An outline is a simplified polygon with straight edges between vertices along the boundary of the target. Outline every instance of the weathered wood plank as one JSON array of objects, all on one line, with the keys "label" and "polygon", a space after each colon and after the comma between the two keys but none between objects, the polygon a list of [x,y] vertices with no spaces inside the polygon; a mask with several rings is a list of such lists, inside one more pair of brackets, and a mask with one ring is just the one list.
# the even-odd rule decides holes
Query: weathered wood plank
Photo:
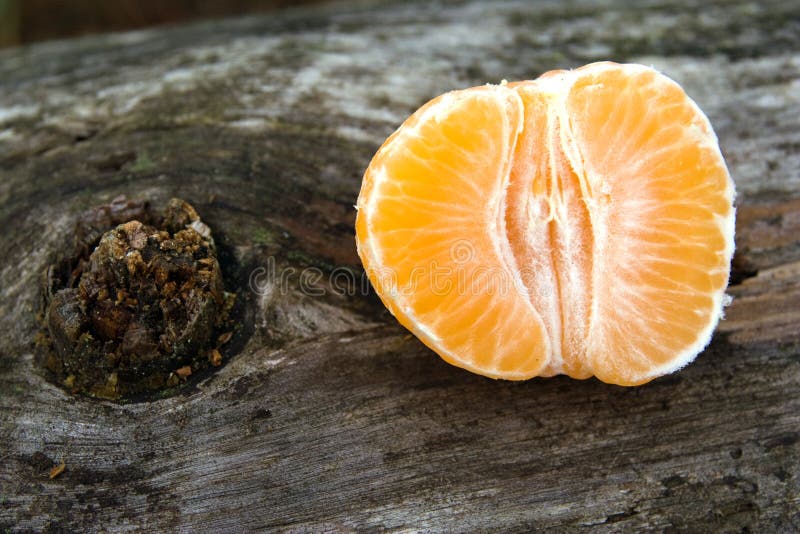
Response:
[{"label": "weathered wood plank", "polygon": [[[345,530],[349,529],[518,530],[542,528],[800,530],[800,139],[800,8],[790,1],[753,4],[706,3],[701,12],[679,1],[645,3],[636,8],[608,0],[572,3],[470,2],[330,8],[68,41],[0,52],[0,398],[0,526],[13,530]],[[540,72],[608,58],[652,64],[683,84],[712,119],[740,193],[734,300],[709,349],[682,372],[633,390],[561,377],[518,383],[493,382],[446,365],[398,326],[371,294],[336,295],[326,280],[340,266],[358,271],[351,226],[361,173],[380,142],[418,105],[441,91],[487,82],[536,77]],[[232,362],[175,398],[124,405],[73,397],[46,381],[34,363],[40,272],[68,237],[78,212],[122,193],[161,202],[176,194],[192,202],[225,243],[243,286],[257,267],[295,268],[284,292],[278,284],[250,292],[252,336]],[[297,272],[310,266],[321,269],[323,297],[303,292]],[[47,471],[63,458],[67,471],[51,481]]]}]

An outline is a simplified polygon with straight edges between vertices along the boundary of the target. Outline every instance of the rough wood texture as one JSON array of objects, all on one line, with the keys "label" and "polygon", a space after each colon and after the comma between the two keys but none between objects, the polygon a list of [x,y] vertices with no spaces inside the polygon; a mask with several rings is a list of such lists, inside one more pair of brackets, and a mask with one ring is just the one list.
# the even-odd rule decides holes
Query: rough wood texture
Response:
[{"label": "rough wood texture", "polygon": [[[752,4],[660,2],[632,9],[615,0],[576,3],[474,2],[324,9],[53,43],[0,52],[0,443],[0,526],[13,530],[343,530],[408,529],[478,531],[600,527],[604,530],[657,529],[793,531],[800,529],[800,9],[795,1]],[[447,89],[520,78],[607,58],[652,64],[683,84],[712,119],[740,193],[733,302],[710,347],[687,369],[642,387],[629,389],[560,377],[519,383],[494,382],[446,365],[397,325],[372,295],[332,295],[327,276],[340,265],[358,271],[351,226],[361,173],[378,145],[418,104]],[[287,284],[250,294],[252,337],[232,362],[178,396],[149,403],[121,405],[73,397],[45,380],[33,361],[40,272],[67,239],[78,212],[122,193],[162,202],[174,194],[190,200],[226,243],[242,284],[256,267],[296,268]],[[303,293],[297,273],[309,266],[321,269],[322,297]],[[63,459],[67,470],[51,481],[47,471]]]}]

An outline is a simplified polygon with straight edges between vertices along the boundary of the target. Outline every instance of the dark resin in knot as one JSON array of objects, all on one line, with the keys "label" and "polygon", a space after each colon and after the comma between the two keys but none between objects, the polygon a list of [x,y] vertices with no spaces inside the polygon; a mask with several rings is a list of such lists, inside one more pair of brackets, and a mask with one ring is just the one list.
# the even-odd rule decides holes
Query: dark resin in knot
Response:
[{"label": "dark resin in knot", "polygon": [[[226,294],[211,232],[190,204],[173,198],[160,218],[149,215],[144,205],[138,214],[136,205],[117,199],[117,211],[140,217],[120,224],[102,234],[96,247],[88,257],[77,258],[61,288],[52,293],[46,312],[46,320],[56,354],[52,367],[70,389],[108,398],[127,397],[173,385],[199,367],[220,364],[214,347],[231,305],[232,295]],[[83,216],[76,235],[80,239],[97,235],[96,222],[115,223],[113,203],[110,209]]]}]

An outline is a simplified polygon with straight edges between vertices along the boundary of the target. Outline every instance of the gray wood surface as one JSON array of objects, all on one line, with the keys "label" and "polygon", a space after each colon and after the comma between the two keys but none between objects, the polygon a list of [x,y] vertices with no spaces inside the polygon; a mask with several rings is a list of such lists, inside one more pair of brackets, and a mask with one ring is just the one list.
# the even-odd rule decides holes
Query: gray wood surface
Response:
[{"label": "gray wood surface", "polygon": [[[333,6],[273,15],[73,40],[0,51],[0,449],[0,531],[325,530],[527,531],[532,529],[800,531],[800,6],[795,2],[644,2],[631,9],[619,0],[596,2],[460,2]],[[561,377],[517,383],[495,382],[447,365],[396,324],[373,295],[339,295],[329,284],[329,275],[346,267],[360,274],[351,227],[361,174],[381,141],[415,108],[439,92],[482,83],[535,77],[545,70],[577,66],[601,58],[652,64],[681,83],[711,117],[738,188],[738,226],[732,303],[709,348],[688,368],[642,387],[624,388]],[[226,366],[168,399],[123,405],[75,397],[48,382],[34,362],[40,275],[68,239],[78,212],[122,193],[159,203],[176,194],[191,201],[224,242],[247,295],[250,338]],[[260,292],[246,290],[252,272],[272,265],[275,273],[295,268],[284,287],[258,275]],[[318,268],[320,296],[304,291],[298,272]],[[47,472],[63,460],[67,469],[52,480]]]}]

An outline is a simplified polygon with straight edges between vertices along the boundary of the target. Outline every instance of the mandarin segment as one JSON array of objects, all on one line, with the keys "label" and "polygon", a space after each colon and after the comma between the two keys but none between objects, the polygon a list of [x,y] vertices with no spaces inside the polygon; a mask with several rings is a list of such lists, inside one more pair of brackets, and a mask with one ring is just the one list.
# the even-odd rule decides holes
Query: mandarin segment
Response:
[{"label": "mandarin segment", "polygon": [[595,251],[595,302],[588,356],[595,374],[604,381],[626,384],[641,383],[684,365],[704,347],[718,318],[732,252],[732,225],[720,224],[732,217],[732,186],[706,117],[675,83],[645,67],[604,64],[597,68],[579,69],[566,100],[566,113],[571,120],[573,140],[581,153],[586,174],[609,195],[610,204],[596,213],[598,242]]},{"label": "mandarin segment", "polygon": [[549,347],[540,317],[528,299],[511,287],[492,289],[493,285],[512,285],[518,276],[507,248],[496,236],[505,232],[502,204],[508,179],[509,155],[521,127],[522,105],[516,95],[500,88],[487,88],[451,93],[420,110],[384,144],[365,175],[364,187],[370,193],[359,197],[357,225],[359,253],[378,294],[401,322],[449,362],[483,374],[505,378],[528,378],[538,374],[545,362]]},{"label": "mandarin segment", "polygon": [[411,116],[381,147],[365,174],[358,200],[357,249],[377,293],[399,321],[448,362],[490,377],[512,379],[565,374],[579,379],[594,375],[607,383],[638,385],[683,366],[703,349],[719,319],[733,250],[733,186],[708,120],[676,83],[646,66],[597,63],[572,71],[552,71],[535,80],[456,91],[434,99]]}]

